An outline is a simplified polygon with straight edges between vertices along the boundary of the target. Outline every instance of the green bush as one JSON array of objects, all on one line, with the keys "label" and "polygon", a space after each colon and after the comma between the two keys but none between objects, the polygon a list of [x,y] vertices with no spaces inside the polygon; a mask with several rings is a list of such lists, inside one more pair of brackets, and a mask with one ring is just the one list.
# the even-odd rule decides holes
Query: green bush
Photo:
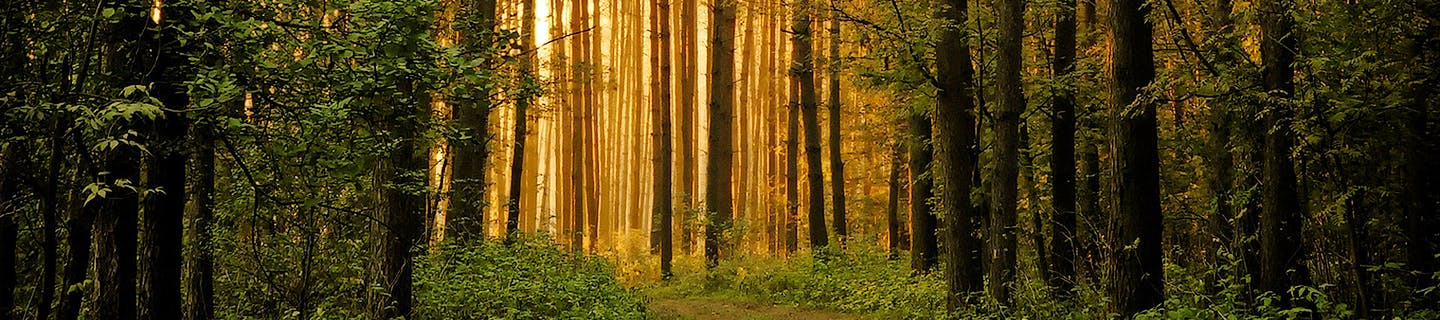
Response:
[{"label": "green bush", "polygon": [[417,259],[416,280],[416,315],[423,319],[644,319],[643,305],[636,295],[617,283],[612,265],[602,259],[571,254],[543,239],[526,239],[509,246],[488,242],[467,246],[449,245],[442,249],[440,254]]}]

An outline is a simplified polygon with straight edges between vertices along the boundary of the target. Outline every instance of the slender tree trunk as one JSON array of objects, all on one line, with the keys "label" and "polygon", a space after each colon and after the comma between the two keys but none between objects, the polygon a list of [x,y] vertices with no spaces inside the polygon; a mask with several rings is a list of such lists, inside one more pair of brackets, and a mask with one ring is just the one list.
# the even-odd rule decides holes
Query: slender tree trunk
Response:
[{"label": "slender tree trunk", "polygon": [[887,233],[887,242],[888,256],[890,260],[898,259],[901,250],[901,245],[899,205],[899,193],[902,192],[900,177],[900,173],[903,159],[903,150],[900,143],[894,143],[892,146],[890,170],[888,180],[888,195],[886,211]]},{"label": "slender tree trunk", "polygon": [[[1075,137],[1076,117],[1074,92],[1070,89],[1062,89],[1053,96],[1052,137],[1050,166],[1053,184],[1052,194],[1053,214],[1051,221],[1049,272],[1051,276],[1047,281],[1061,297],[1070,297],[1076,281],[1075,261],[1076,257],[1076,176]],[[1062,0],[1055,24],[1055,44],[1052,71],[1056,79],[1071,79],[1076,53],[1076,21],[1075,0]]]},{"label": "slender tree trunk", "polygon": [[[680,0],[678,44],[678,55],[680,66],[677,81],[680,92],[677,98],[680,124],[678,126],[680,136],[678,150],[681,159],[677,184],[682,191],[681,195],[686,208],[694,209],[700,197],[697,193],[698,184],[695,153],[698,149],[696,133],[697,124],[695,118],[698,96],[697,84],[698,62],[697,22],[698,6],[695,0]],[[695,241],[691,223],[682,223],[682,252],[690,252]]]},{"label": "slender tree trunk", "polygon": [[910,187],[909,200],[909,210],[911,218],[911,268],[915,273],[929,273],[938,263],[939,255],[936,217],[931,204],[934,176],[929,172],[932,168],[931,120],[921,110],[908,110],[909,141],[908,146],[909,157],[908,162]]},{"label": "slender tree trunk", "polygon": [[1155,105],[1139,97],[1143,88],[1149,85],[1155,75],[1152,49],[1152,27],[1146,17],[1150,7],[1140,0],[1116,0],[1111,4],[1110,19],[1111,53],[1109,101],[1111,115],[1110,146],[1112,151],[1111,170],[1115,179],[1111,187],[1114,191],[1115,203],[1111,212],[1113,238],[1119,251],[1111,253],[1115,268],[1108,291],[1115,312],[1126,318],[1164,302],[1162,255],[1162,238],[1163,222],[1159,193],[1159,159]]},{"label": "slender tree trunk", "polygon": [[723,2],[712,5],[711,25],[710,86],[709,134],[706,199],[709,223],[706,229],[705,255],[707,267],[712,268],[718,264],[722,247],[726,247],[724,236],[728,233],[733,213],[732,193],[730,180],[734,155],[732,135],[734,100],[734,77],[735,3]]},{"label": "slender tree trunk", "polygon": [[[142,319],[179,319],[182,308],[181,273],[183,262],[183,229],[186,200],[186,173],[184,169],[188,156],[186,150],[186,135],[189,124],[185,115],[179,112],[167,111],[155,126],[156,143],[149,148],[155,155],[150,163],[147,180],[164,192],[152,193],[145,196],[144,233],[141,240],[144,244],[142,257],[146,260],[147,274],[141,277]],[[182,47],[157,47],[153,49],[158,58],[152,72],[159,75],[153,93],[168,110],[184,110],[190,105],[185,83],[192,72],[187,55],[192,48]],[[189,24],[191,7],[167,7],[162,23],[158,45],[185,43],[178,27]],[[164,170],[160,168],[182,168],[178,170]]]},{"label": "slender tree trunk", "polygon": [[655,21],[658,52],[654,54],[659,57],[658,71],[653,73],[656,77],[658,93],[657,104],[653,106],[654,148],[653,212],[658,218],[653,227],[659,229],[658,236],[662,278],[669,278],[672,274],[673,247],[671,233],[673,209],[672,159],[671,116],[671,52],[669,16],[670,4],[669,0],[654,0],[654,12],[652,17]]},{"label": "slender tree trunk", "polygon": [[[458,241],[483,239],[485,235],[486,185],[485,176],[489,154],[488,143],[493,137],[489,132],[489,114],[492,107],[489,98],[490,92],[483,86],[474,86],[474,100],[468,101],[452,98],[448,103],[457,126],[468,133],[469,138],[449,140],[454,154],[454,165],[451,184],[450,206],[446,223],[446,236]],[[456,18],[457,21],[470,20],[478,22],[473,30],[461,30],[457,40],[458,45],[465,50],[481,50],[492,45],[496,13],[496,0],[468,0],[461,5],[463,14]],[[496,63],[487,59],[487,64]]]},{"label": "slender tree trunk", "polygon": [[1292,33],[1293,18],[1290,14],[1290,3],[1286,0],[1265,0],[1256,4],[1261,13],[1261,47],[1263,83],[1268,94],[1284,102],[1268,106],[1262,117],[1266,129],[1264,159],[1262,171],[1264,189],[1260,227],[1261,250],[1259,290],[1279,293],[1287,304],[1292,302],[1288,290],[1291,286],[1308,284],[1308,270],[1304,262],[1306,254],[1301,247],[1304,217],[1297,190],[1297,181],[1293,160],[1289,158],[1293,144],[1293,137],[1288,127],[1293,114],[1289,99],[1294,93],[1293,75],[1296,39]]},{"label": "slender tree trunk", "polygon": [[186,214],[191,226],[185,230],[186,242],[190,244],[190,252],[185,255],[185,267],[184,276],[185,290],[184,320],[207,320],[214,317],[213,271],[213,261],[211,228],[214,212],[212,195],[215,188],[215,159],[214,142],[210,128],[196,125],[190,128],[191,141],[194,145],[190,172],[191,184],[186,190],[190,201]]},{"label": "slender tree trunk", "polygon": [[786,165],[786,212],[784,216],[786,253],[792,253],[798,249],[798,210],[799,206],[798,179],[798,157],[801,152],[798,148],[799,132],[799,102],[798,79],[791,79],[789,89],[790,103],[787,104]]},{"label": "slender tree trunk", "polygon": [[[1429,129],[1430,103],[1436,85],[1440,85],[1440,42],[1440,23],[1435,22],[1440,16],[1440,4],[1428,0],[1420,9],[1421,13],[1429,19],[1421,38],[1416,40],[1417,56],[1430,70],[1422,75],[1424,81],[1417,87],[1412,98],[1413,112],[1407,116],[1407,135],[1405,153],[1405,166],[1406,174],[1404,196],[1405,235],[1407,239],[1407,262],[1415,273],[1412,288],[1428,288],[1436,286],[1437,282],[1433,275],[1437,271],[1435,257],[1436,248],[1440,245],[1440,232],[1437,228],[1436,201],[1440,199],[1440,190],[1437,186],[1437,175],[1440,171],[1430,168],[1437,155],[1436,134]],[[1418,295],[1425,301],[1437,301],[1434,294]]]},{"label": "slender tree trunk", "polygon": [[[942,7],[937,16],[946,21],[937,50],[936,75],[939,79],[934,124],[936,135],[935,147],[940,188],[940,207],[945,220],[947,304],[948,310],[954,310],[969,302],[964,298],[981,289],[983,282],[979,267],[980,247],[977,237],[980,215],[970,194],[977,171],[976,161],[978,140],[973,85],[974,72],[972,68],[965,25],[968,21],[966,0],[946,0],[941,3]],[[931,241],[928,236],[921,238],[921,232],[930,232],[916,223],[915,234],[917,251],[934,252],[933,245],[920,240]],[[912,172],[921,169],[915,165],[929,165],[911,160]],[[929,128],[929,123],[919,123],[912,121],[912,126]],[[911,202],[926,202],[926,198],[912,197]],[[928,213],[911,212],[917,220]],[[913,188],[918,189],[930,187],[917,183]],[[932,216],[923,219],[934,221]]]},{"label": "slender tree trunk", "polygon": [[[95,244],[95,281],[98,285],[93,302],[93,318],[128,320],[137,318],[137,225],[140,208],[139,195],[134,189],[121,186],[122,181],[129,183],[140,181],[140,171],[141,151],[132,146],[122,144],[106,152],[100,180],[109,190],[104,200],[103,211],[99,213],[91,231]],[[147,82],[145,69],[152,65],[150,56],[145,56],[146,49],[142,47],[140,38],[148,24],[147,8],[115,2],[103,4],[124,16],[111,26],[109,42],[113,45],[109,61],[115,62],[110,67],[117,87]],[[122,124],[132,130],[141,131],[139,124],[131,122]]]},{"label": "slender tree trunk", "polygon": [[842,139],[840,125],[841,108],[840,97],[840,30],[837,0],[831,0],[830,35],[829,54],[830,58],[829,73],[829,132],[830,160],[832,179],[832,210],[835,233],[839,242],[843,246],[848,234],[846,214],[845,181],[844,165],[842,156],[843,148],[841,144]]},{"label": "slender tree trunk", "polygon": [[828,236],[825,229],[824,212],[824,194],[823,167],[821,166],[819,137],[817,96],[814,82],[813,51],[811,20],[814,9],[809,0],[798,0],[795,6],[796,13],[793,22],[794,33],[792,40],[796,48],[791,75],[797,79],[800,90],[800,106],[804,132],[806,162],[807,166],[808,196],[809,202],[807,206],[811,249],[818,249],[828,245]]},{"label": "slender tree trunk", "polygon": [[[67,219],[66,228],[69,232],[66,240],[68,256],[62,281],[62,285],[67,288],[84,283],[87,279],[87,273],[90,269],[92,253],[91,230],[104,202],[87,203],[80,196],[77,188],[73,188],[67,193],[68,201],[71,205]],[[65,296],[60,302],[60,310],[56,317],[60,320],[74,320],[79,318],[86,290],[65,290]],[[95,171],[88,152],[77,152],[81,161],[74,172],[77,182],[80,176],[99,177]],[[83,144],[79,135],[72,135],[75,150],[82,150]]]},{"label": "slender tree trunk", "polygon": [[[525,147],[528,121],[526,112],[534,96],[527,92],[518,97],[515,109],[514,143],[511,169],[509,195],[507,203],[506,241],[514,241],[520,231],[519,226],[520,214],[522,207],[522,193],[525,183],[524,166]],[[534,51],[534,44],[533,33],[535,17],[535,0],[524,0],[521,31],[518,40],[523,53]],[[520,87],[525,88],[531,86],[534,81],[532,73],[535,66],[535,59],[534,54],[527,54],[522,58],[521,65]]]}]

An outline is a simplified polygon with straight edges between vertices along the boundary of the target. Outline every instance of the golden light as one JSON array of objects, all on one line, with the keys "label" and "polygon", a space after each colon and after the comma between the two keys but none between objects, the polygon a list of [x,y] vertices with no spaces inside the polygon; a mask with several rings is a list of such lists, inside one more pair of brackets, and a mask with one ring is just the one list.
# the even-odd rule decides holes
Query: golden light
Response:
[{"label": "golden light", "polygon": [[151,15],[152,22],[158,25],[161,20],[161,8],[163,4],[163,0],[152,0]]}]

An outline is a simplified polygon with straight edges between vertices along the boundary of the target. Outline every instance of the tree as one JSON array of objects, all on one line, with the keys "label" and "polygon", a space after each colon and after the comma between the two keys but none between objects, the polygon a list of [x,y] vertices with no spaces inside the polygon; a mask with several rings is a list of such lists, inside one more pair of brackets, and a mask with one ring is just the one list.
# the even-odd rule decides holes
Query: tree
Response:
[{"label": "tree", "polygon": [[[1052,196],[1054,215],[1051,222],[1050,251],[1051,255],[1049,268],[1051,277],[1047,282],[1062,296],[1069,297],[1076,281],[1076,174],[1075,137],[1076,117],[1073,87],[1067,84],[1052,96],[1052,137],[1050,167],[1053,181]],[[1055,44],[1052,69],[1055,79],[1070,79],[1073,73],[1076,51],[1076,13],[1074,0],[1061,0],[1055,23]]]},{"label": "tree", "polygon": [[[681,195],[686,202],[686,207],[694,208],[700,197],[697,193],[698,183],[695,152],[698,150],[696,117],[698,94],[696,77],[698,73],[697,11],[700,6],[696,4],[696,0],[679,0],[679,18],[677,40],[677,61],[679,65],[676,82],[679,91],[676,106],[679,116],[679,144],[676,148],[680,158],[680,165],[677,184],[682,191]],[[694,242],[694,233],[689,223],[681,223],[682,243],[682,251],[690,252],[690,247]]]},{"label": "tree", "polygon": [[832,178],[831,182],[832,192],[832,210],[835,233],[842,246],[848,234],[846,215],[845,175],[842,153],[840,126],[840,113],[841,108],[840,97],[840,36],[839,11],[836,0],[831,0],[830,37],[829,55],[830,59],[829,72],[829,99],[828,103],[829,115],[829,152]]},{"label": "tree", "polygon": [[824,218],[824,189],[823,170],[820,157],[820,135],[818,125],[818,103],[814,80],[812,31],[811,26],[811,17],[814,9],[808,0],[800,0],[795,3],[795,14],[792,26],[794,32],[792,39],[795,49],[793,64],[790,73],[797,80],[799,87],[799,104],[804,132],[805,150],[807,169],[807,179],[809,188],[807,205],[810,243],[814,250],[828,245],[828,238]]},{"label": "tree", "polygon": [[208,126],[196,125],[190,127],[190,139],[193,146],[188,176],[191,180],[190,186],[186,191],[189,202],[185,213],[191,227],[184,229],[186,241],[191,249],[185,256],[185,268],[183,278],[185,290],[184,319],[191,320],[206,320],[214,318],[214,294],[213,279],[214,269],[213,238],[211,234],[212,222],[214,218],[215,162],[215,154],[213,134]]},{"label": "tree", "polygon": [[653,73],[658,91],[656,102],[652,107],[653,124],[655,132],[653,136],[655,155],[654,159],[653,206],[654,214],[659,220],[653,225],[659,229],[658,236],[660,240],[661,272],[666,279],[671,275],[673,242],[672,237],[673,186],[671,178],[671,169],[672,163],[670,110],[671,94],[671,65],[669,23],[670,2],[666,0],[653,0],[654,13],[651,18],[655,21],[655,41],[659,50],[655,55],[660,62]]},{"label": "tree", "polygon": [[1010,283],[1014,281],[1016,255],[1017,185],[1020,139],[1019,121],[1026,102],[1022,90],[1023,83],[1020,74],[1022,66],[1021,45],[1024,29],[1024,0],[1005,0],[998,4],[1000,31],[997,67],[998,108],[993,130],[995,137],[995,160],[990,194],[993,198],[987,241],[990,246],[989,255],[987,291],[990,297],[1003,305],[1008,304]]},{"label": "tree", "polygon": [[[526,126],[529,121],[526,114],[534,95],[527,91],[518,98],[515,108],[514,144],[510,178],[509,198],[507,205],[506,239],[511,242],[518,236],[521,205],[525,179],[524,170],[524,160],[527,131]],[[526,53],[522,59],[520,70],[520,88],[526,88],[533,86],[534,81],[532,73],[535,66],[534,42],[533,37],[535,22],[535,0],[524,0],[524,13],[522,17],[521,32],[517,39],[521,51]]]},{"label": "tree", "polygon": [[[484,235],[484,219],[486,187],[485,172],[487,168],[488,146],[491,135],[488,131],[491,106],[489,89],[484,85],[464,87],[448,102],[457,127],[465,133],[464,137],[449,140],[454,154],[454,164],[449,211],[444,232],[447,237],[454,239],[481,239]],[[463,2],[455,20],[471,22],[458,29],[457,44],[462,49],[488,53],[494,41],[496,0],[468,0]],[[483,55],[479,58],[488,65],[496,63]]]},{"label": "tree", "polygon": [[886,215],[887,246],[889,259],[898,259],[901,248],[901,232],[899,208],[899,195],[902,191],[900,175],[903,158],[903,150],[900,143],[891,143],[890,168],[888,178],[888,185]]},{"label": "tree", "polygon": [[[147,193],[142,236],[142,255],[145,259],[147,274],[140,276],[142,300],[141,317],[149,319],[178,319],[182,308],[181,275],[183,260],[183,220],[185,216],[187,175],[185,170],[160,170],[156,168],[184,168],[187,161],[186,138],[189,122],[185,115],[176,111],[166,111],[154,127],[155,143],[150,149],[154,153],[147,171],[147,180],[161,192]],[[152,74],[156,74],[153,95],[167,110],[186,110],[190,104],[186,82],[195,71],[188,61],[194,48],[180,44],[194,44],[184,38],[184,28],[190,28],[193,7],[181,5],[168,7],[163,12],[163,20],[153,20],[160,38],[153,47],[149,47],[146,54],[155,56]]]},{"label": "tree", "polygon": [[15,316],[15,298],[13,293],[17,283],[16,252],[19,227],[14,217],[20,212],[21,176],[25,170],[21,167],[24,160],[20,156],[24,151],[24,141],[13,141],[5,144],[0,151],[0,265],[5,269],[0,271],[0,314],[8,318]]},{"label": "tree", "polygon": [[710,79],[709,128],[706,200],[709,224],[706,229],[705,250],[706,266],[712,268],[718,264],[722,247],[726,246],[724,236],[729,230],[733,213],[732,192],[731,188],[732,164],[734,156],[732,135],[734,102],[734,75],[735,5],[732,1],[713,4],[711,16]]},{"label": "tree", "polygon": [[908,134],[908,160],[910,188],[909,197],[909,206],[911,229],[911,269],[918,273],[929,273],[938,263],[939,255],[936,217],[931,204],[933,193],[934,176],[931,172],[933,152],[931,137],[932,133],[931,120],[922,110],[908,110],[907,120]]},{"label": "tree", "polygon": [[799,80],[792,77],[789,87],[790,103],[787,104],[786,159],[786,212],[784,216],[785,242],[786,253],[792,253],[798,249],[798,221],[799,217],[798,210],[799,206],[798,179],[798,156],[801,152],[798,148],[800,114],[799,91]]},{"label": "tree", "polygon": [[[946,21],[936,53],[937,92],[934,125],[936,133],[935,149],[940,187],[940,210],[945,219],[946,262],[947,306],[952,310],[966,304],[965,296],[979,290],[983,284],[979,266],[981,262],[979,243],[976,237],[980,218],[970,193],[974,176],[978,175],[976,164],[978,136],[973,97],[973,73],[965,25],[968,21],[966,0],[948,0],[943,2],[937,16]],[[915,123],[911,126],[928,126],[928,123]],[[917,235],[923,230],[917,227],[914,231]],[[910,201],[924,201],[913,197]]]},{"label": "tree", "polygon": [[1295,90],[1293,80],[1296,39],[1292,32],[1293,18],[1290,13],[1290,3],[1286,0],[1265,0],[1255,4],[1261,13],[1260,42],[1263,87],[1275,102],[1267,105],[1261,119],[1267,131],[1265,135],[1262,172],[1263,194],[1260,227],[1260,276],[1257,282],[1261,292],[1275,292],[1290,301],[1288,292],[1291,286],[1308,284],[1308,271],[1304,261],[1306,256],[1301,245],[1304,215],[1297,190],[1297,180],[1293,162],[1290,158],[1294,138],[1289,127],[1293,112],[1288,104]]},{"label": "tree", "polygon": [[1439,171],[1428,166],[1437,158],[1436,134],[1430,129],[1428,121],[1431,99],[1436,85],[1440,85],[1440,47],[1440,23],[1436,22],[1440,15],[1440,3],[1433,1],[1422,1],[1419,12],[1429,19],[1415,44],[1416,55],[1429,67],[1420,69],[1429,71],[1421,75],[1424,83],[1418,86],[1412,97],[1413,113],[1407,115],[1406,163],[1405,168],[1407,177],[1404,192],[1406,203],[1404,209],[1407,243],[1407,259],[1412,269],[1418,271],[1414,281],[1414,288],[1434,287],[1437,281],[1432,276],[1436,271],[1435,252],[1440,240],[1440,234],[1437,230],[1435,201],[1440,200],[1436,179]]},{"label": "tree", "polygon": [[1114,174],[1112,186],[1114,201],[1110,214],[1114,244],[1118,251],[1110,253],[1114,271],[1107,289],[1115,312],[1126,318],[1164,302],[1162,251],[1163,220],[1160,203],[1158,139],[1155,104],[1140,96],[1155,76],[1152,48],[1152,25],[1146,18],[1150,7],[1139,0],[1117,0],[1111,3],[1109,32],[1111,41],[1108,98],[1110,117],[1109,139],[1113,157],[1109,170]]}]

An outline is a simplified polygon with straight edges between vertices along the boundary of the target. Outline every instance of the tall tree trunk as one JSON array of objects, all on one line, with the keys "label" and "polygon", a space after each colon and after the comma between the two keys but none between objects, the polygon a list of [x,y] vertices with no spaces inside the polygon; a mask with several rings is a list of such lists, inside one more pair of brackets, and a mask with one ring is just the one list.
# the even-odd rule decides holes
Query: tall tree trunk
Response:
[{"label": "tall tree trunk", "polygon": [[840,38],[839,9],[837,5],[837,0],[831,0],[830,35],[829,58],[829,99],[828,103],[829,115],[829,151],[832,179],[832,209],[834,228],[838,240],[843,247],[848,232],[846,216],[845,180],[844,165],[842,155],[840,120],[841,111],[840,94]]},{"label": "tall tree trunk", "polygon": [[[414,264],[411,260],[411,249],[417,243],[419,230],[423,229],[424,197],[405,191],[414,188],[425,188],[425,174],[415,175],[410,172],[426,172],[425,147],[420,144],[419,128],[427,125],[430,105],[428,95],[415,80],[403,79],[397,85],[398,93],[406,98],[399,99],[377,98],[387,107],[375,122],[382,139],[394,145],[373,161],[372,174],[373,206],[376,220],[371,227],[375,243],[371,260],[374,285],[378,285],[380,290],[370,290],[368,304],[370,317],[374,319],[413,318],[413,280]],[[420,48],[407,48],[407,50],[420,50]]]},{"label": "tall tree trunk", "polygon": [[1163,219],[1159,194],[1159,162],[1155,105],[1139,97],[1143,88],[1149,85],[1155,75],[1152,48],[1152,26],[1146,19],[1150,7],[1140,0],[1114,0],[1110,10],[1111,65],[1109,69],[1112,81],[1109,89],[1111,169],[1115,179],[1110,187],[1114,193],[1115,204],[1110,212],[1113,237],[1118,251],[1111,253],[1114,265],[1114,271],[1108,291],[1115,313],[1128,317],[1158,305],[1164,300],[1162,250]]},{"label": "tall tree trunk", "polygon": [[[534,96],[528,90],[521,93],[517,100],[515,108],[514,143],[511,169],[509,194],[507,205],[506,241],[514,241],[520,232],[519,225],[522,200],[522,194],[526,182],[524,172],[525,165],[524,161],[528,119],[526,112]],[[535,0],[524,0],[524,12],[521,19],[521,32],[518,38],[522,52],[529,52],[534,51],[534,46]],[[519,87],[528,88],[534,80],[533,71],[535,67],[535,55],[531,53],[526,55],[521,59]],[[533,179],[529,183],[534,184]]]},{"label": "tall tree trunk", "polygon": [[[934,124],[936,135],[935,148],[940,189],[940,209],[945,218],[946,264],[945,276],[948,293],[946,301],[948,309],[954,310],[967,303],[965,297],[981,289],[983,282],[979,267],[981,251],[978,239],[980,212],[970,194],[977,171],[976,165],[978,141],[973,82],[974,73],[971,63],[966,26],[968,21],[966,0],[944,0],[937,16],[946,21],[937,50],[936,75],[939,79]],[[932,253],[931,244],[920,243],[921,224],[915,224],[916,246]],[[912,120],[912,126],[929,128],[929,123],[917,123]],[[926,202],[924,198],[912,197],[911,202]],[[912,160],[912,172],[921,168]],[[917,183],[913,188],[929,188]]]},{"label": "tall tree trunk", "polygon": [[[1053,96],[1052,137],[1050,166],[1053,184],[1052,194],[1053,214],[1051,221],[1049,283],[1061,297],[1070,297],[1076,281],[1075,261],[1076,257],[1076,169],[1075,144],[1076,116],[1074,90],[1067,85]],[[1055,44],[1052,71],[1056,79],[1071,79],[1076,55],[1076,21],[1075,0],[1061,0],[1060,7],[1055,23]]]},{"label": "tall tree trunk", "polygon": [[799,98],[798,79],[791,78],[789,89],[789,102],[787,106],[786,163],[786,212],[784,216],[785,242],[786,253],[792,253],[798,249],[798,210],[799,206],[798,179],[798,157],[800,152],[798,144],[799,136]]},{"label": "tall tree trunk", "polygon": [[658,50],[655,55],[659,57],[658,71],[653,73],[657,78],[655,87],[658,91],[657,104],[652,107],[652,113],[654,129],[654,157],[653,204],[652,209],[657,220],[653,226],[660,230],[655,238],[659,238],[659,247],[662,277],[667,278],[671,276],[673,249],[672,239],[673,191],[674,187],[672,183],[671,90],[671,49],[669,17],[670,4],[669,0],[654,0],[652,19],[656,20],[655,31]]},{"label": "tall tree trunk", "polygon": [[1264,189],[1260,227],[1261,250],[1259,290],[1279,293],[1287,304],[1291,301],[1288,291],[1291,286],[1308,284],[1308,270],[1304,260],[1306,255],[1301,245],[1304,218],[1297,190],[1297,180],[1293,162],[1290,158],[1294,138],[1289,127],[1293,112],[1289,99],[1294,94],[1293,67],[1296,39],[1292,34],[1293,19],[1288,0],[1264,0],[1256,4],[1261,13],[1260,42],[1262,61],[1263,85],[1268,94],[1281,103],[1267,106],[1262,118],[1266,129],[1262,172]]},{"label": "tall tree trunk", "polygon": [[900,174],[903,158],[903,150],[900,143],[891,143],[890,171],[888,178],[888,185],[886,214],[887,246],[888,258],[892,260],[898,259],[901,249],[901,232],[899,208],[899,194],[902,190],[900,178]]},{"label": "tall tree trunk", "polygon": [[724,2],[713,5],[711,14],[710,81],[709,133],[706,199],[709,216],[706,231],[705,251],[706,265],[712,268],[718,264],[722,247],[726,247],[723,236],[728,233],[733,213],[732,192],[731,188],[732,164],[734,156],[732,135],[734,100],[734,62],[735,19],[736,15],[734,3]]},{"label": "tall tree trunk", "polygon": [[[493,137],[489,132],[489,114],[492,107],[489,98],[491,93],[482,86],[466,87],[478,91],[473,93],[474,100],[466,101],[452,98],[448,103],[457,126],[468,133],[469,138],[449,140],[454,154],[454,166],[451,184],[450,206],[444,232],[447,237],[459,241],[484,239],[485,231],[486,183],[485,176],[489,154],[488,143]],[[458,45],[465,50],[482,50],[492,45],[496,16],[496,0],[466,0],[456,21],[468,20],[479,22],[470,30],[460,30],[457,41]],[[486,57],[486,64],[493,64],[497,62]]]},{"label": "tall tree trunk", "polygon": [[[128,320],[137,318],[136,284],[138,215],[140,210],[140,196],[135,189],[122,185],[140,181],[141,152],[135,147],[122,144],[105,153],[104,166],[100,180],[109,191],[104,200],[103,208],[91,230],[95,245],[95,282],[99,285],[94,298],[93,318]],[[142,44],[148,22],[148,8],[116,1],[103,4],[108,9],[113,9],[122,15],[121,19],[110,26],[111,61],[110,70],[118,89],[130,85],[147,83],[146,74],[153,58]],[[122,125],[129,129],[143,132],[139,123],[129,122]]]},{"label": "tall tree trunk", "polygon": [[[1437,186],[1437,175],[1440,171],[1430,167],[1437,157],[1436,134],[1429,129],[1430,103],[1436,85],[1440,85],[1440,21],[1440,3],[1426,0],[1420,10],[1428,19],[1420,38],[1416,40],[1416,55],[1427,68],[1416,68],[1429,71],[1422,75],[1423,82],[1415,89],[1412,99],[1413,111],[1407,117],[1405,163],[1406,174],[1404,196],[1405,235],[1407,239],[1407,260],[1411,269],[1417,273],[1413,280],[1413,288],[1427,288],[1437,286],[1437,281],[1433,276],[1437,271],[1435,256],[1436,250],[1440,243],[1440,224],[1436,220],[1436,201],[1440,199],[1440,190]],[[1430,302],[1437,301],[1433,293],[1429,295],[1417,295]]]},{"label": "tall tree trunk", "polygon": [[190,173],[191,185],[185,190],[190,202],[185,214],[190,225],[185,231],[186,241],[191,249],[185,256],[185,268],[184,273],[185,291],[184,320],[206,320],[214,318],[213,269],[213,261],[211,228],[214,212],[214,203],[212,195],[215,188],[215,160],[214,141],[209,127],[196,125],[190,128],[191,141],[194,145]]},{"label": "tall tree trunk", "polygon": [[1024,0],[1005,0],[998,4],[1000,31],[997,66],[998,110],[993,130],[995,137],[995,162],[991,185],[992,208],[987,240],[990,244],[990,261],[988,271],[987,291],[991,298],[1006,306],[1009,302],[1010,291],[1009,287],[1015,278],[1016,260],[1017,199],[1018,156],[1020,145],[1019,129],[1020,117],[1026,102],[1023,97],[1020,70],[1023,66],[1021,44],[1024,28]]},{"label": "tall tree trunk", "polygon": [[910,187],[909,206],[911,229],[911,269],[918,273],[929,273],[938,263],[939,255],[937,230],[935,213],[931,205],[934,177],[930,172],[932,167],[931,119],[923,111],[911,109],[908,116],[909,139],[908,146],[909,157],[908,162]]},{"label": "tall tree trunk", "polygon": [[4,268],[0,273],[0,317],[10,318],[16,316],[14,291],[17,285],[17,261],[16,257],[18,234],[19,229],[15,218],[21,211],[20,195],[21,177],[22,173],[26,171],[22,166],[23,162],[21,155],[30,155],[23,145],[29,142],[21,140],[13,140],[4,145],[0,155],[0,268]]},{"label": "tall tree trunk", "polygon": [[815,10],[809,0],[797,0],[795,7],[795,15],[792,26],[794,33],[792,40],[796,48],[791,75],[797,79],[800,92],[800,109],[803,124],[808,187],[808,215],[810,244],[814,250],[828,245],[828,236],[825,229],[823,168],[821,164],[820,154],[817,95],[814,80],[813,53],[811,18]]},{"label": "tall tree trunk", "polygon": [[[87,279],[87,273],[90,269],[92,253],[92,233],[87,231],[92,229],[105,202],[86,203],[76,188],[71,188],[67,195],[70,206],[65,229],[70,230],[66,239],[68,256],[61,284],[66,288],[83,284]],[[65,296],[60,302],[60,309],[57,315],[57,320],[74,320],[80,317],[85,290],[65,290]],[[77,152],[80,160],[74,172],[76,182],[82,176],[98,178],[88,152]],[[80,135],[72,135],[75,150],[84,150]]]},{"label": "tall tree trunk", "polygon": [[[141,317],[147,319],[179,319],[182,308],[181,275],[183,260],[183,229],[186,200],[186,172],[184,168],[187,161],[186,138],[188,123],[185,115],[179,112],[167,111],[155,126],[156,143],[150,148],[154,154],[147,173],[147,181],[164,192],[152,192],[145,196],[144,232],[141,239],[147,274],[140,276],[141,301],[146,303],[142,307]],[[154,95],[168,110],[184,110],[190,106],[185,82],[193,71],[188,62],[191,48],[181,47],[157,47],[152,49],[158,57],[152,70],[160,76],[155,83]],[[160,25],[154,26],[161,29],[158,45],[166,45],[191,42],[183,41],[182,28],[189,24],[191,8],[167,6]],[[164,170],[160,168],[182,168],[178,170]]]},{"label": "tall tree trunk", "polygon": [[[698,184],[695,154],[698,149],[696,133],[697,124],[695,118],[698,95],[697,85],[698,63],[697,21],[698,7],[695,0],[680,0],[677,44],[680,67],[678,73],[677,83],[680,91],[677,99],[680,124],[678,126],[680,138],[677,148],[681,159],[677,184],[680,188],[684,207],[694,209],[699,199],[697,192]],[[695,241],[691,223],[682,223],[682,252],[690,252]]]}]

